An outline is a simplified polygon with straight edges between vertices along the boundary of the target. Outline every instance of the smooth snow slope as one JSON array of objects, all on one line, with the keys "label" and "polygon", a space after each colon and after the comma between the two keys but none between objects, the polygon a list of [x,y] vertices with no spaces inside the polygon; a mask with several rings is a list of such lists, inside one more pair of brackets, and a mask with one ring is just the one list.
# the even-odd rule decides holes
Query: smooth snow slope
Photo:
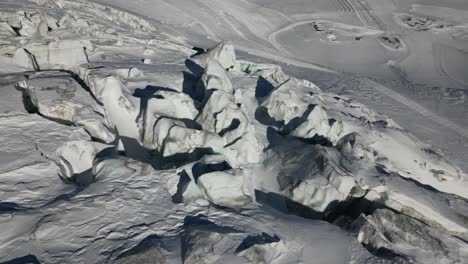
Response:
[{"label": "smooth snow slope", "polygon": [[[260,9],[261,17],[254,16],[257,6],[246,2],[241,5],[216,1],[138,2],[133,7],[165,19],[163,23],[89,1],[59,0],[19,1],[0,2],[0,59],[3,63],[0,78],[0,263],[434,263],[468,263],[468,175],[450,158],[406,131],[392,119],[347,96],[328,91],[352,86],[354,94],[373,106],[392,109],[413,121],[420,119],[396,105],[378,105],[392,101],[375,97],[375,90],[423,116],[421,122],[440,123],[456,133],[458,128],[410,99],[367,79],[354,78],[275,52],[266,33],[277,28],[269,20],[280,22],[289,19],[270,9]],[[220,25],[207,27],[191,20],[197,11],[200,17],[221,10],[249,21],[243,29],[241,20],[219,20],[229,17],[203,18]],[[203,38],[203,30],[229,37],[239,44],[241,52],[230,42],[221,42],[207,50],[191,48],[212,41]],[[261,56],[280,61],[289,72],[307,76],[321,84],[326,92],[311,82],[286,73],[277,64],[252,62]],[[362,28],[322,21],[319,28],[325,25],[361,32]],[[352,5],[340,1],[340,11],[352,14]],[[333,8],[329,3],[317,3],[315,9]]]},{"label": "smooth snow slope", "polygon": [[[287,1],[253,0],[231,1],[199,0],[195,1],[181,0],[170,1],[154,0],[125,1],[121,0],[96,0],[143,16],[158,22],[163,32],[167,27],[181,41],[194,46],[208,47],[221,40],[229,40],[236,44],[238,50],[291,65],[301,67],[301,77],[317,83],[317,78],[311,77],[320,64],[358,80],[346,80],[345,84],[358,81],[358,85],[339,85],[335,87],[328,84],[342,81],[342,76],[332,76],[319,85],[361,100],[362,96],[369,96],[371,100],[362,99],[364,103],[369,104],[378,111],[390,116],[424,141],[441,149],[461,166],[468,170],[468,110],[467,93],[468,31],[468,3],[459,0],[441,1],[387,1],[381,0],[363,1],[359,0],[307,1],[301,0]],[[371,83],[361,77],[371,78],[382,85]]]}]

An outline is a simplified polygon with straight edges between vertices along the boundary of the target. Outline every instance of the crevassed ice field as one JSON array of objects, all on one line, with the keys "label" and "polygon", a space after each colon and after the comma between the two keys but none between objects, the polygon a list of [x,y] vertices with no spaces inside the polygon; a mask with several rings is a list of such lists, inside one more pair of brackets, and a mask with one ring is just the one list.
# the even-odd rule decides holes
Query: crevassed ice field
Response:
[{"label": "crevassed ice field", "polygon": [[123,0],[0,0],[0,263],[185,263],[189,264],[286,263],[338,264],[345,263],[468,263],[468,1],[462,0]]}]

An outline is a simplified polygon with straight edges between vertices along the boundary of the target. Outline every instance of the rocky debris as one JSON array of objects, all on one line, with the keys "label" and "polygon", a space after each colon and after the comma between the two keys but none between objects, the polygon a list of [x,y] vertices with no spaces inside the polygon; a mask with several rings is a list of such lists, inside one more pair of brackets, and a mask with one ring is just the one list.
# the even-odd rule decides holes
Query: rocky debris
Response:
[{"label": "rocky debris", "polygon": [[415,15],[404,13],[397,13],[393,15],[395,20],[398,24],[416,31],[424,31],[440,29],[454,26],[449,23],[444,21],[441,21],[426,17],[415,16]]},{"label": "rocky debris", "polygon": [[104,116],[102,107],[89,97],[89,93],[80,86],[69,74],[57,72],[50,72],[52,73],[37,74],[27,80],[18,83],[17,87],[22,90],[24,99],[27,103],[27,107],[30,112],[37,112],[47,118],[67,124],[71,124],[82,127],[94,138],[103,142],[108,143],[112,142],[115,137],[111,131]]},{"label": "rocky debris", "polygon": [[387,47],[393,49],[400,49],[404,48],[404,44],[403,43],[399,37],[393,34],[388,34],[386,33],[379,37],[380,42],[383,44]]}]

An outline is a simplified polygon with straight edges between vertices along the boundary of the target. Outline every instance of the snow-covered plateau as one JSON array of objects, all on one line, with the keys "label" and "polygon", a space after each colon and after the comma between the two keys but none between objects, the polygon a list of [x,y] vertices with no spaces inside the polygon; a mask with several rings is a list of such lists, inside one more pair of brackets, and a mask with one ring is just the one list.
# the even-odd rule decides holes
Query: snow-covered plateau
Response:
[{"label": "snow-covered plateau", "polygon": [[[460,95],[452,109],[463,111],[451,119],[425,105],[376,81],[362,77],[365,66],[377,58],[363,54],[385,50],[386,69],[406,75],[406,84],[415,79],[430,82],[432,77],[416,70],[414,64],[422,54],[410,51],[419,34],[448,34],[454,39],[451,47],[468,42],[468,6],[461,0],[450,0],[453,8],[436,6],[436,0],[413,1],[408,11],[402,1],[331,0],[338,13],[351,20],[338,21],[324,1],[209,0],[95,0],[4,0],[0,2],[0,263],[16,264],[29,263],[181,263],[256,264],[309,263],[313,264],[374,263],[468,264],[468,145],[466,88],[466,61],[435,62],[454,85],[458,83]],[[362,64],[351,70],[348,57],[338,69],[339,60],[328,63],[321,60],[333,45],[350,52],[362,37]],[[371,6],[392,10],[383,19],[391,19],[406,35],[393,34]],[[432,48],[439,60],[458,57],[448,52],[461,51],[435,41]],[[450,13],[453,21],[436,18],[443,11]],[[317,45],[317,53],[304,51],[306,44]],[[444,150],[440,147],[448,137],[452,139]],[[392,59],[396,53],[405,53],[405,58]],[[353,25],[353,16],[365,25]],[[318,31],[308,38],[307,30]],[[392,105],[388,98],[404,106]],[[351,92],[345,92],[348,81]]]}]

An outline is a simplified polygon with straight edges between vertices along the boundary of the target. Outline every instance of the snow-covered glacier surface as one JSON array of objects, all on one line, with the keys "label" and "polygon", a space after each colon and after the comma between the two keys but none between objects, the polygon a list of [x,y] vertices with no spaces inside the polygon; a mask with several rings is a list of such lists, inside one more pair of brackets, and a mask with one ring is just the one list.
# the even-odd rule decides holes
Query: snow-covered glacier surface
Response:
[{"label": "snow-covered glacier surface", "polygon": [[[0,263],[394,263],[468,263],[468,175],[454,162],[436,149],[415,137],[391,119],[346,96],[323,91],[312,82],[286,74],[279,65],[250,61],[239,57],[232,42],[222,41],[208,49],[193,48],[172,33],[170,27],[121,10],[88,1],[36,1],[7,1],[0,3],[0,180]],[[402,16],[403,21],[419,24]],[[258,27],[268,27],[261,20]]]}]

